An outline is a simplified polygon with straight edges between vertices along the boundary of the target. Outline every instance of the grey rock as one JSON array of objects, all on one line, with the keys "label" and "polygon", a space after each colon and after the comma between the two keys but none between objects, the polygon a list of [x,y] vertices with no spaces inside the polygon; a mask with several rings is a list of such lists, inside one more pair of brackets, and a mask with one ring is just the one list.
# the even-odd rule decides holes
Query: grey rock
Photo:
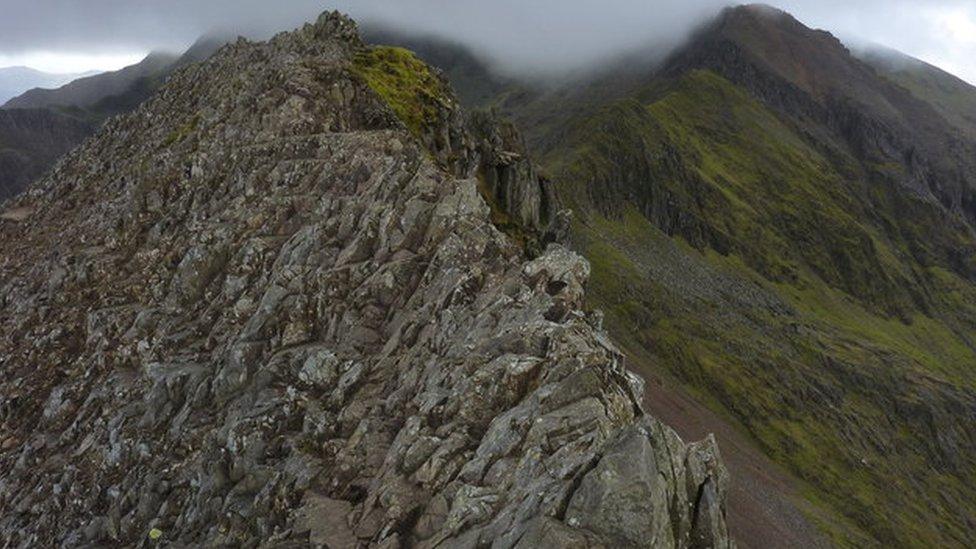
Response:
[{"label": "grey rock", "polygon": [[[149,545],[148,532],[156,527],[173,546],[260,546],[499,547],[559,545],[727,547],[724,495],[728,482],[713,443],[687,446],[670,430],[641,412],[641,384],[625,369],[624,356],[581,308],[589,265],[557,243],[530,253],[492,223],[493,208],[479,189],[479,154],[514,163],[525,161],[477,147],[459,115],[445,117],[451,150],[471,153],[449,158],[406,130],[386,104],[350,68],[363,47],[350,20],[327,13],[317,23],[262,43],[238,41],[203,63],[177,71],[155,97],[134,113],[114,120],[15,203],[35,213],[19,225],[0,225],[0,436],[0,539],[9,546],[79,546],[100,542],[130,546]],[[505,206],[524,223],[521,230],[541,234],[541,195],[533,188]]]}]

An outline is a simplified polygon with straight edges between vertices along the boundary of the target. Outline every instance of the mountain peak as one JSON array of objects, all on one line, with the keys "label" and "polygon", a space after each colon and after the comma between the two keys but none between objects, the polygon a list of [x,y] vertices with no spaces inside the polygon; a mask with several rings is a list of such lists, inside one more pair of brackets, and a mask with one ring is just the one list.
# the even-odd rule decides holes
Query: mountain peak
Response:
[{"label": "mountain peak", "polygon": [[731,41],[765,61],[789,79],[811,91],[818,89],[820,85],[849,55],[847,48],[829,32],[810,28],[787,12],[764,4],[750,4],[727,9],[721,14],[716,23],[709,31],[726,40]]},{"label": "mountain peak", "polygon": [[709,68],[736,80],[762,74],[780,79],[820,101],[830,95],[855,97],[861,102],[888,110],[885,99],[879,97],[877,77],[869,67],[855,58],[843,43],[830,32],[809,27],[785,11],[763,4],[751,4],[724,9],[715,20],[697,33],[688,46],[673,56],[667,68],[671,72],[681,72],[690,67]]},{"label": "mountain peak", "polygon": [[781,32],[801,32],[808,29],[790,13],[779,8],[767,4],[756,3],[728,7],[722,10],[716,18],[716,26],[728,30],[735,29],[757,31],[763,30],[767,32],[775,29]]},{"label": "mountain peak", "polygon": [[728,7],[724,11],[728,13],[768,18],[780,18],[785,17],[793,19],[793,16],[781,9],[765,3],[751,3]]},{"label": "mountain peak", "polygon": [[0,67],[0,71],[17,71],[37,73],[43,72],[24,65],[13,65],[15,66]]}]

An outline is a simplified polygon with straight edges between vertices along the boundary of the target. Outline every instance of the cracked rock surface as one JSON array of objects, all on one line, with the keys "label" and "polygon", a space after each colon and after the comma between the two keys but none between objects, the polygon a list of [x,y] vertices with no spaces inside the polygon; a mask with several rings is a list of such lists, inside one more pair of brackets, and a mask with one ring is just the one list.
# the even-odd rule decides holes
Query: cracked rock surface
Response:
[{"label": "cracked rock surface", "polygon": [[9,207],[28,214],[0,222],[0,546],[54,546],[601,547],[729,547],[724,506],[728,478],[713,439],[686,446],[671,429],[641,411],[642,382],[624,368],[623,356],[581,304],[590,267],[583,258],[554,243],[533,259],[493,225],[475,173],[446,171],[349,67],[361,44],[352,21],[327,13],[317,23],[262,43],[237,42],[200,65],[180,70],[141,110],[113,121]]}]

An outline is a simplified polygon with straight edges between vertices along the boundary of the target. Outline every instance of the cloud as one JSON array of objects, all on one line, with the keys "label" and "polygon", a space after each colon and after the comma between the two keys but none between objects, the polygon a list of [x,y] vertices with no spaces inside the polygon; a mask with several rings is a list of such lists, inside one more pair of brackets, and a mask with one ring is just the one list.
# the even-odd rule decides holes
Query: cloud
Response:
[{"label": "cloud", "polygon": [[[325,3],[320,0],[80,0],[0,0],[0,57],[40,51],[108,55],[185,47],[200,35],[215,29],[228,29],[250,35],[263,36],[297,26],[327,8],[339,8],[362,20],[375,20],[415,30],[436,32],[480,48],[496,59],[524,69],[579,66],[612,53],[643,44],[675,43],[700,21],[729,3],[725,0],[340,0]],[[809,25],[824,28],[849,41],[876,42],[940,65],[976,82],[976,7],[971,0],[781,0],[776,4]]]},{"label": "cloud", "polygon": [[806,24],[831,31],[850,45],[878,44],[900,51],[940,67],[976,85],[976,30],[976,4],[971,0],[822,0],[818,2],[802,0],[784,0],[783,7],[792,12]]},{"label": "cloud", "polygon": [[145,56],[140,52],[135,52],[111,55],[110,54],[92,55],[79,53],[38,52],[34,51],[11,55],[0,54],[0,67],[21,66],[27,66],[45,72],[60,74],[80,73],[95,70],[99,71],[116,70],[139,62]]},{"label": "cloud", "polygon": [[[437,32],[482,49],[497,61],[514,63],[520,67],[535,70],[552,67],[569,68],[587,64],[617,52],[649,44],[657,45],[678,43],[697,24],[715,14],[729,2],[725,0],[612,0],[590,1],[556,0],[497,0],[491,1],[419,1],[359,3],[358,9],[367,19],[414,29]],[[422,4],[436,9],[418,9]]]}]

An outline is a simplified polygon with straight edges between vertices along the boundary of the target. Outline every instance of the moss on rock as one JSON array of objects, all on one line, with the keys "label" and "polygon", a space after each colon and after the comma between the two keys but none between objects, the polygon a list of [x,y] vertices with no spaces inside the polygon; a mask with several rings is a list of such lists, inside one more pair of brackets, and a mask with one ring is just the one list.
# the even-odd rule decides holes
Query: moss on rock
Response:
[{"label": "moss on rock", "polygon": [[425,130],[436,125],[444,106],[451,101],[451,94],[447,84],[425,63],[408,50],[396,47],[379,46],[366,49],[356,54],[353,65],[353,72],[362,78],[390,107],[411,132],[418,136],[423,134]]}]

